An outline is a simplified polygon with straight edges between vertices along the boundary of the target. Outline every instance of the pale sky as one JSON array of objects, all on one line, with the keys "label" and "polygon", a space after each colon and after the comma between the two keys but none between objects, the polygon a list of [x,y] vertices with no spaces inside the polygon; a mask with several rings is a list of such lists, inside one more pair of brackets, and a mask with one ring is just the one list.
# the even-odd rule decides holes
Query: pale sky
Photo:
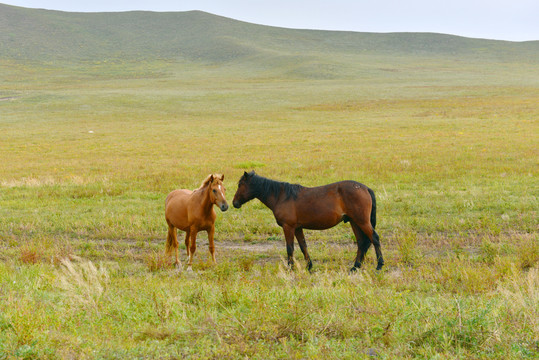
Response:
[{"label": "pale sky", "polygon": [[138,10],[157,11],[178,11],[199,10],[235,19],[258,24],[290,28],[357,31],[362,32],[432,32],[480,38],[516,41],[539,40],[539,0],[334,0],[154,0],[91,0],[87,1],[65,0],[0,0],[1,3],[24,7],[48,9],[75,12],[112,12]]}]

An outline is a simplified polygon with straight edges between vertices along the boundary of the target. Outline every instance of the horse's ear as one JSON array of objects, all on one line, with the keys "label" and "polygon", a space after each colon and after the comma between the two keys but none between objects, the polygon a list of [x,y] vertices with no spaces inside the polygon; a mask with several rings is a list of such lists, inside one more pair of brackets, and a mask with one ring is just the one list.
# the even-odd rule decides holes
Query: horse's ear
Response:
[{"label": "horse's ear", "polygon": [[254,176],[255,175],[255,171],[253,170],[247,175],[250,177]]},{"label": "horse's ear", "polygon": [[224,181],[224,174],[221,174],[220,180],[223,181]]},{"label": "horse's ear", "polygon": [[210,174],[209,179],[209,183],[212,183],[214,179],[214,175],[212,174]]}]

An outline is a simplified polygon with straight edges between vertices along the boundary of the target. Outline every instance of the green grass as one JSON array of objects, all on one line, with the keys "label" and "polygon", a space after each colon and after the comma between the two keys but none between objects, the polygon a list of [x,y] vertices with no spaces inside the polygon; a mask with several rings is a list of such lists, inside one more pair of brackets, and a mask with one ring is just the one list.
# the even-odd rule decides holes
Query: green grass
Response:
[{"label": "green grass", "polygon": [[[227,64],[243,62],[242,71],[250,71],[255,67],[258,71],[283,72],[289,77],[346,78],[358,68],[353,58],[359,56],[383,55],[386,59],[406,56],[433,57],[437,59],[475,60],[488,63],[501,61],[535,64],[539,51],[539,42],[533,41],[518,43],[465,38],[442,34],[420,33],[391,33],[387,34],[332,31],[293,30],[252,24],[197,11],[160,13],[150,12],[96,13],[71,13],[38,9],[28,9],[0,4],[0,52],[3,58],[50,63],[80,61],[91,63],[114,63],[124,61],[152,61],[156,59],[211,64]],[[396,70],[390,67],[383,70],[390,71]]]},{"label": "green grass", "polygon": [[[241,358],[291,358],[298,357],[367,358],[373,353],[381,357],[418,358],[442,357],[532,359],[537,353],[537,309],[539,277],[536,268],[524,273],[506,257],[498,258],[492,267],[469,256],[425,258],[415,267],[393,266],[393,270],[379,273],[370,268],[354,276],[347,275],[347,266],[326,264],[312,274],[299,270],[289,273],[282,262],[259,264],[255,258],[237,254],[217,265],[189,274],[167,270],[151,271],[139,264],[121,265],[114,261],[94,266],[84,261],[75,261],[55,266],[51,264],[19,265],[4,262],[0,269],[3,286],[1,328],[2,354],[19,358],[126,358],[144,357]],[[333,261],[332,254],[325,254],[326,261]]]},{"label": "green grass", "polygon": [[[536,62],[446,58],[414,54],[391,56],[372,54],[337,55],[329,62],[280,60],[268,68],[264,61],[236,60],[221,64],[183,61],[39,62],[0,59],[0,359],[227,358],[400,358],[533,359],[539,354],[539,274],[539,243],[537,235],[539,81]],[[350,227],[344,224],[323,232],[305,232],[315,271],[309,274],[299,253],[295,271],[286,270],[283,236],[270,211],[256,200],[218,215],[216,235],[217,266],[208,263],[207,237],[201,233],[192,273],[175,271],[163,254],[165,243],[164,199],[173,188],[197,188],[204,177],[211,172],[224,173],[229,202],[243,173],[252,169],[270,178],[312,186],[350,178],[374,188],[378,202],[378,226],[387,267],[376,273],[372,249],[361,272],[348,275],[356,251]]]}]

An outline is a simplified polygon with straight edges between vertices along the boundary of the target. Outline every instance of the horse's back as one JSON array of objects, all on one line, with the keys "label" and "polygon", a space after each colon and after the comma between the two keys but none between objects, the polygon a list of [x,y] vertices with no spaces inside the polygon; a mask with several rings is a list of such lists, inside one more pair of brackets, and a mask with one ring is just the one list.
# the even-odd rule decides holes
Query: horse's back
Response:
[{"label": "horse's back", "polygon": [[339,223],[342,219],[346,211],[341,196],[339,189],[339,182],[316,187],[303,187],[296,200],[284,203],[283,207],[289,206],[293,207],[289,211],[292,217],[302,228],[318,230],[325,229],[332,227]]},{"label": "horse's back", "polygon": [[165,203],[165,215],[167,222],[181,229],[189,225],[187,224],[188,218],[188,201],[192,193],[192,191],[184,189],[177,189],[168,194]]},{"label": "horse's back", "polygon": [[[298,199],[295,209],[297,213],[298,220],[305,223],[318,222],[321,227],[330,227],[329,224],[335,225],[335,221],[339,222],[347,216],[359,222],[367,222],[370,215],[372,204],[372,200],[367,186],[358,182],[350,180],[346,180],[312,188],[304,188]],[[316,225],[309,224],[312,229]]]},{"label": "horse's back", "polygon": [[166,201],[167,205],[170,201],[174,200],[175,201],[179,200],[186,199],[193,193],[193,191],[185,189],[176,189],[178,190],[174,190],[167,195]]},{"label": "horse's back", "polygon": [[367,186],[358,182],[351,180],[346,180],[320,186],[308,188],[304,188],[302,195],[306,198],[312,201],[312,200],[324,202],[330,199],[348,201],[346,200],[356,201],[361,198],[370,199],[370,197]]}]

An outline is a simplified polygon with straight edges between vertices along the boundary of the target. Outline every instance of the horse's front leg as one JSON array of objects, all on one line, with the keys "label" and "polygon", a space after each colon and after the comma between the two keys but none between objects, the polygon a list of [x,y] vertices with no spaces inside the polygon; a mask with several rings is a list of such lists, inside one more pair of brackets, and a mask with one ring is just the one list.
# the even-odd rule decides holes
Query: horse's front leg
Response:
[{"label": "horse's front leg", "polygon": [[302,228],[297,228],[295,231],[295,235],[301,250],[307,263],[307,269],[310,271],[312,268],[312,262],[309,255],[307,250],[307,246]]},{"label": "horse's front leg", "polygon": [[207,231],[208,235],[209,247],[209,251],[212,258],[213,263],[216,264],[215,254],[214,237],[215,227],[213,224],[210,229]]},{"label": "horse's front leg", "polygon": [[291,269],[293,267],[294,261],[293,253],[294,251],[294,235],[295,229],[292,227],[285,224],[284,226],[283,224],[283,229],[285,237],[286,245],[288,260],[288,265]]}]

